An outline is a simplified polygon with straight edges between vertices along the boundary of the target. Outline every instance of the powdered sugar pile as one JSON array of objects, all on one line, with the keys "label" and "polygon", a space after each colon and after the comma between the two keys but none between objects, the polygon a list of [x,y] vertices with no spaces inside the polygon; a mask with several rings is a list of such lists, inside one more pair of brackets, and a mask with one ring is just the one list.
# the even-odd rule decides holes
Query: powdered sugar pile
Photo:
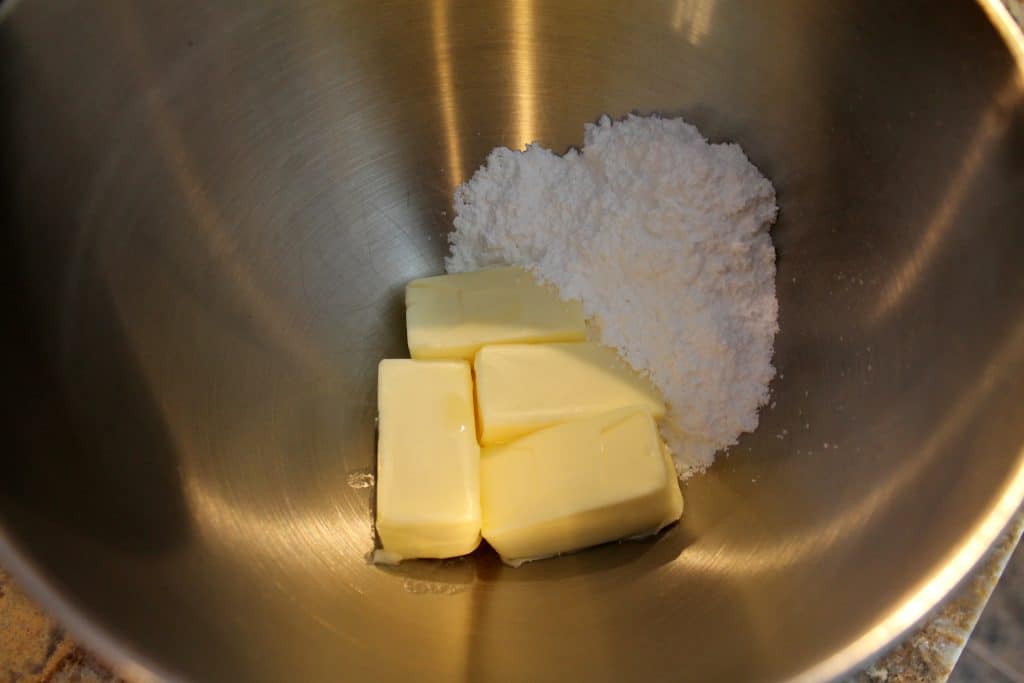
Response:
[{"label": "powdered sugar pile", "polygon": [[457,188],[448,272],[460,272],[498,264],[521,265],[558,287],[563,297],[581,299],[603,342],[615,346],[636,369],[649,374],[670,406],[662,432],[685,473],[709,467],[717,451],[736,443],[740,434],[757,427],[759,407],[768,400],[768,385],[775,372],[771,362],[774,336],[778,328],[775,289],[775,253],[768,231],[777,213],[774,188],[735,144],[709,144],[693,126],[680,119],[631,116],[617,123],[605,117],[585,127],[585,146],[561,156],[535,145],[522,152],[496,148],[470,181]]}]

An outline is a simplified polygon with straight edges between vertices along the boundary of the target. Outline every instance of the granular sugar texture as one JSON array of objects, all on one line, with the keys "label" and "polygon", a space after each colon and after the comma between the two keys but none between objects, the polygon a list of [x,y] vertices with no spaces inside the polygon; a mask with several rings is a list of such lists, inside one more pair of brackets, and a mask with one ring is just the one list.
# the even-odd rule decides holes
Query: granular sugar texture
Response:
[{"label": "granular sugar texture", "polygon": [[585,127],[584,147],[561,156],[534,144],[522,152],[496,148],[472,178],[456,190],[454,228],[447,271],[460,272],[501,264],[523,266],[559,289],[563,297],[579,299],[602,341],[615,347],[640,372],[647,373],[662,392],[670,408],[662,432],[684,474],[707,469],[718,451],[736,443],[741,433],[754,430],[775,371],[771,363],[777,320],[774,249],[768,231],[777,214],[774,188],[736,144],[709,144],[695,127],[678,118],[631,116],[615,123],[607,117]]}]

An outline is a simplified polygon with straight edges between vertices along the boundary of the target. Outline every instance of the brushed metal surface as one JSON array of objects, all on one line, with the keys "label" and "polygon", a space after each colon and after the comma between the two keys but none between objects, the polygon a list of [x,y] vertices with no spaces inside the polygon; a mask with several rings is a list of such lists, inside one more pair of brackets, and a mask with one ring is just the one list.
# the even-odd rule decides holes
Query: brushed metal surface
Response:
[{"label": "brushed metal surface", "polygon": [[[3,209],[5,434],[0,485],[0,561],[89,643],[133,674],[198,680],[772,680],[831,677],[883,646],[942,597],[984,551],[1024,494],[1024,90],[1011,54],[980,8],[969,2],[671,0],[667,2],[265,1],[245,3],[25,0],[0,23],[0,205]],[[632,111],[682,113],[713,139],[736,140],[777,186],[782,215],[775,229],[781,314],[773,400],[759,427],[706,475],[687,482],[684,522],[655,541],[609,546],[512,570],[485,551],[465,560],[370,566],[372,489],[358,486],[374,464],[375,364],[404,352],[401,292],[406,280],[441,270],[453,188],[478,166],[492,147],[537,141],[558,150],[581,142],[583,122]]]}]

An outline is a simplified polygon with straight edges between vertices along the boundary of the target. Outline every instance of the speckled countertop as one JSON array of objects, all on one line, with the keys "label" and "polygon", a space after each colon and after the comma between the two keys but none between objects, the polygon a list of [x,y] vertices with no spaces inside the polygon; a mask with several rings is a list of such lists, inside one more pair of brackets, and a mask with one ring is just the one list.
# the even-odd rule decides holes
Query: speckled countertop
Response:
[{"label": "speckled countertop", "polygon": [[7,683],[110,683],[120,680],[93,657],[76,644],[57,623],[39,609],[13,582],[10,576],[0,567],[0,681]]},{"label": "speckled countertop", "polygon": [[963,651],[980,616],[999,580],[1024,531],[1024,508],[1016,515],[1000,539],[965,582],[937,608],[931,615],[888,653],[861,671],[849,676],[844,683],[908,683],[946,681]]}]

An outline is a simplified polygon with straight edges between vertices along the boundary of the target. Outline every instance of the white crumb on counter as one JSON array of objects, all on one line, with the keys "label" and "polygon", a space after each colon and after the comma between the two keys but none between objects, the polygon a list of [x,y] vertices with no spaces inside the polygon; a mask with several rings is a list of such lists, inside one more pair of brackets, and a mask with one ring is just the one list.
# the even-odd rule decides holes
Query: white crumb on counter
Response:
[{"label": "white crumb on counter", "polygon": [[680,119],[631,116],[617,123],[606,117],[585,127],[585,147],[560,156],[535,144],[520,152],[498,147],[469,181],[456,189],[454,227],[447,271],[462,272],[499,264],[520,265],[558,287],[564,298],[581,300],[605,342],[615,347],[639,371],[648,373],[662,392],[670,409],[662,432],[685,473],[700,471],[710,465],[716,452],[736,443],[740,434],[757,428],[759,407],[768,401],[768,386],[775,372],[771,362],[778,310],[775,292],[775,252],[768,231],[777,213],[774,188],[735,144],[709,144],[695,127]]}]

